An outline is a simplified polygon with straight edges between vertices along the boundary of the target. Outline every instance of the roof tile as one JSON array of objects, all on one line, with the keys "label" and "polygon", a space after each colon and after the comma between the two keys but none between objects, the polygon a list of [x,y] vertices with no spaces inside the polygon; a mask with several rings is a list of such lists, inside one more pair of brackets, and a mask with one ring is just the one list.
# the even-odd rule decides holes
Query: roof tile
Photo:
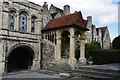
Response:
[{"label": "roof tile", "polygon": [[83,19],[81,12],[77,12],[75,13],[61,17],[50,20],[46,26],[45,26],[43,30],[53,29],[67,26],[75,25],[79,28],[86,30],[89,30],[85,27],[87,26],[87,21]]}]

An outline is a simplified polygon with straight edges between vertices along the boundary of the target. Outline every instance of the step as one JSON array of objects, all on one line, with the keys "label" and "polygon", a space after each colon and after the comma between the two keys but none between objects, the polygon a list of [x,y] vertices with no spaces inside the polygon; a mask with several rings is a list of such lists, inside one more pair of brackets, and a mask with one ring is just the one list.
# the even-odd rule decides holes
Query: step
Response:
[{"label": "step", "polygon": [[119,77],[120,75],[112,73],[101,72],[91,71],[84,70],[78,71],[79,70],[73,72],[75,73],[82,74],[91,75],[91,74],[95,76],[101,76],[108,77],[114,79]]},{"label": "step", "polygon": [[114,70],[104,69],[94,68],[86,67],[78,66],[80,67],[76,67],[75,70],[90,70],[95,71],[106,72],[111,73],[114,74],[112,73],[116,74],[120,74],[120,71]]},{"label": "step", "polygon": [[102,69],[89,67],[77,66],[79,67],[76,67],[75,71],[74,69],[75,73],[79,73],[85,75],[89,75],[98,76],[107,77],[115,80],[119,78],[120,74],[119,75],[120,71],[114,70]]},{"label": "step", "polygon": [[91,70],[81,70],[83,69],[80,70],[76,69],[78,70],[74,70],[74,72],[87,73],[94,74],[98,75],[96,74],[101,75],[111,76],[115,77],[120,76],[120,74],[111,73],[107,72],[103,71],[105,72],[101,71],[99,71],[95,70],[97,71]]},{"label": "step", "polygon": [[72,75],[77,77],[81,77],[89,79],[91,79],[95,80],[93,79],[98,80],[113,80],[111,78],[102,76],[98,76],[90,74],[89,75],[87,74],[83,74],[73,73]]}]

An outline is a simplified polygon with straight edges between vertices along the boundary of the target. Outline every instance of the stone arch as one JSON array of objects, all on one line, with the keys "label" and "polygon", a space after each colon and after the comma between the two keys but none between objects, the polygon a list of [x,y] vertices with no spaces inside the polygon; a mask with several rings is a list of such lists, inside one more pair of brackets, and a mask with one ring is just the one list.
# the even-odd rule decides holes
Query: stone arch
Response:
[{"label": "stone arch", "polygon": [[29,17],[27,12],[25,11],[21,11],[19,14],[19,28],[20,32],[27,32],[28,26],[28,22],[29,20],[28,19]]},{"label": "stone arch", "polygon": [[81,33],[79,31],[75,31],[75,37],[76,35],[75,42],[75,57],[77,61],[79,60],[80,56],[80,45]]},{"label": "stone arch", "polygon": [[35,17],[37,20],[38,17],[34,14],[32,14],[31,17]]},{"label": "stone arch", "polygon": [[24,12],[28,15],[26,16],[30,16],[30,12],[24,9],[21,9],[17,12],[20,14],[22,12]]},{"label": "stone arch", "polygon": [[10,10],[17,12],[17,9],[15,8],[10,8],[7,10],[12,11]]},{"label": "stone arch", "polygon": [[7,61],[6,66],[6,71],[9,72],[17,71],[21,70],[25,70],[31,68],[33,63],[33,60],[35,56],[35,52],[32,46],[27,44],[19,44],[14,46],[8,51],[8,52],[6,56],[6,63]]},{"label": "stone arch", "polygon": [[68,30],[64,30],[63,32],[62,30],[61,37],[61,58],[69,58],[70,50],[70,39],[69,35],[70,37],[70,32]]},{"label": "stone arch", "polygon": [[16,9],[12,8],[10,9],[9,10],[9,19],[8,17],[9,21],[8,19],[9,23],[9,26],[8,26],[11,31],[13,31],[15,27],[15,24],[16,20],[15,22],[16,13]]}]

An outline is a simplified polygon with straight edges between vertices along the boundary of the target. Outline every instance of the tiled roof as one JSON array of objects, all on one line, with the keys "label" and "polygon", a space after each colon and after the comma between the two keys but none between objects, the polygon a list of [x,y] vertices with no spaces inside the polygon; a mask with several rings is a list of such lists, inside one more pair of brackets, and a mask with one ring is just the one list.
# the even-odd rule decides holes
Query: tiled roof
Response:
[{"label": "tiled roof", "polygon": [[70,26],[74,25],[75,27],[85,30],[89,30],[86,28],[87,24],[86,20],[83,19],[81,12],[77,12],[69,15],[68,15],[58,18],[50,20],[46,26],[45,26],[43,30],[53,29],[58,28]]}]

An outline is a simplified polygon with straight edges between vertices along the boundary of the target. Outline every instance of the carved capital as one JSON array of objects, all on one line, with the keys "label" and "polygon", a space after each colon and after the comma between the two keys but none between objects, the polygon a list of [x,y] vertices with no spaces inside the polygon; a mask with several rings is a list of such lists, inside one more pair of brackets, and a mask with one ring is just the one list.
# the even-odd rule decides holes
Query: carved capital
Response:
[{"label": "carved capital", "polygon": [[62,40],[60,39],[63,37],[59,36],[55,38],[58,40]]},{"label": "carved capital", "polygon": [[68,37],[72,38],[76,38],[76,35],[71,35]]}]

